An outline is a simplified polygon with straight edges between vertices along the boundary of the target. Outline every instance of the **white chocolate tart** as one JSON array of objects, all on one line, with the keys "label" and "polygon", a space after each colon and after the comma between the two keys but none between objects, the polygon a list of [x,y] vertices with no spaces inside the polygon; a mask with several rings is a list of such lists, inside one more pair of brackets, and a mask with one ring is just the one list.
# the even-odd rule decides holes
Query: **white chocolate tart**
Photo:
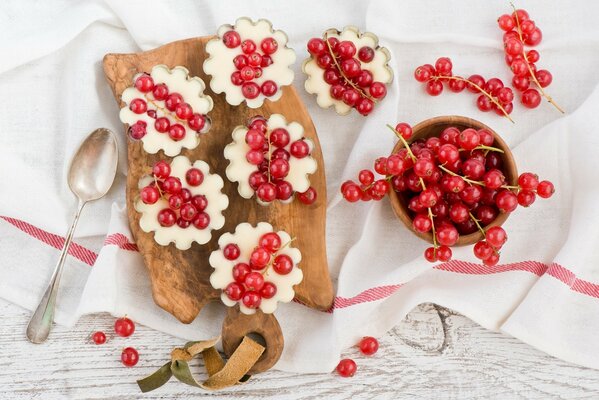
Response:
[{"label": "white chocolate tart", "polygon": [[192,149],[199,145],[199,135],[207,132],[210,127],[210,120],[207,115],[213,108],[213,102],[210,96],[203,94],[206,87],[204,82],[199,77],[189,77],[189,71],[181,66],[176,66],[172,70],[164,65],[155,65],[150,74],[136,74],[133,80],[134,85],[124,90],[121,97],[125,105],[120,112],[121,121],[129,125],[129,133],[131,138],[141,140],[145,151],[153,155],[162,149],[167,156],[177,156],[183,148]]},{"label": "white chocolate tart", "polygon": [[[294,286],[300,283],[304,276],[298,265],[302,259],[300,251],[296,248],[291,247],[291,237],[284,231],[275,232],[275,236],[279,238],[279,246],[275,249],[261,246],[263,235],[268,234],[273,234],[273,228],[269,223],[261,222],[254,227],[248,223],[242,223],[238,225],[233,233],[225,233],[218,239],[219,249],[212,252],[208,260],[214,271],[210,277],[210,283],[215,289],[222,290],[221,299],[225,305],[232,307],[238,304],[242,313],[247,314],[254,314],[257,308],[266,313],[273,313],[276,309],[279,302],[291,302],[295,295]],[[252,263],[254,253],[259,248],[267,257],[266,265],[257,265]],[[256,279],[250,282],[249,277],[250,273],[261,276],[262,282],[255,283]],[[281,269],[281,258],[286,259],[287,263],[285,267]],[[269,286],[271,290],[264,292],[265,286]],[[234,247],[235,251],[229,251],[230,246]]]},{"label": "white chocolate tart", "polygon": [[[208,163],[198,160],[192,164],[188,158],[182,155],[174,158],[170,164],[170,172],[167,179],[155,174],[144,176],[139,182],[140,196],[135,201],[135,209],[141,214],[140,227],[145,232],[154,232],[154,238],[157,243],[165,247],[173,242],[177,249],[186,250],[190,248],[193,242],[200,244],[205,244],[211,239],[212,231],[222,228],[225,222],[222,212],[228,207],[229,201],[227,196],[221,192],[224,182],[219,175],[210,173]],[[166,182],[170,178],[178,179],[180,186],[180,190],[176,191]],[[190,181],[187,173],[191,170],[202,178],[200,183]],[[154,165],[164,164],[169,165],[164,160]],[[172,198],[178,196],[176,200]]]},{"label": "white chocolate tart", "polygon": [[345,115],[355,108],[361,115],[368,115],[379,101],[383,100],[386,94],[387,86],[393,81],[393,70],[389,67],[390,53],[386,48],[380,46],[376,35],[369,32],[362,33],[356,26],[347,26],[341,32],[335,29],[330,29],[326,31],[322,39],[313,37],[308,43],[309,57],[304,61],[302,68],[307,77],[305,84],[305,88],[308,93],[316,95],[317,104],[323,108],[334,107],[338,114]]},{"label": "white chocolate tart", "polygon": [[[316,195],[315,191],[310,185],[310,175],[317,170],[317,162],[311,155],[314,145],[312,141],[304,137],[304,129],[302,125],[296,122],[287,122],[284,116],[279,114],[272,114],[267,121],[261,117],[254,117],[247,126],[237,126],[232,133],[232,142],[224,148],[224,157],[230,162],[225,172],[229,181],[238,183],[238,192],[244,198],[249,199],[255,195],[260,204],[265,205],[275,200],[281,201],[285,203],[291,202],[295,193],[304,204],[312,204],[300,195],[307,192]],[[252,148],[248,142],[256,141],[247,135],[258,135],[259,132],[262,136],[263,146],[259,143]],[[275,197],[271,196],[274,189]],[[267,188],[261,188],[264,184]],[[276,160],[280,158],[285,160]]]},{"label": "white chocolate tart", "polygon": [[294,74],[290,66],[296,62],[295,52],[287,47],[288,39],[286,34],[279,30],[273,30],[272,25],[269,21],[262,19],[254,22],[248,18],[238,18],[235,25],[222,25],[218,30],[216,38],[209,41],[206,45],[206,51],[209,57],[203,64],[204,73],[212,76],[209,87],[216,93],[224,93],[228,104],[238,105],[245,101],[249,108],[259,108],[264,102],[266,98],[276,102],[282,95],[282,87],[292,83]]}]

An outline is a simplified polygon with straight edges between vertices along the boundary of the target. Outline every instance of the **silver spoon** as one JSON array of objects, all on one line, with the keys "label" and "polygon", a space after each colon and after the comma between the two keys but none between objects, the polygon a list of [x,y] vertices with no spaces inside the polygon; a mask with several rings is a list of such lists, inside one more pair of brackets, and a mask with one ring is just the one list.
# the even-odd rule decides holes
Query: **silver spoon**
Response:
[{"label": "silver spoon", "polygon": [[29,323],[26,333],[28,339],[33,343],[43,343],[47,338],[51,330],[54,317],[57,294],[63,267],[74,232],[82,210],[86,203],[103,197],[111,187],[115,178],[118,158],[117,143],[115,135],[109,130],[104,128],[99,128],[91,133],[80,146],[72,160],[68,175],[68,183],[71,190],[78,199],[78,208],[68,232],[59,260],[54,270],[48,287]]}]

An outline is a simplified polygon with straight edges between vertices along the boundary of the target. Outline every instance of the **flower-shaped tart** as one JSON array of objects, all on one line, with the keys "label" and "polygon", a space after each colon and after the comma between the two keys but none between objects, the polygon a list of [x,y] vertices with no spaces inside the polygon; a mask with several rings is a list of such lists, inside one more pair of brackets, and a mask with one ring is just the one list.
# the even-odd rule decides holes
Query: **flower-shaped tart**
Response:
[{"label": "flower-shaped tart", "polygon": [[210,121],[206,114],[213,109],[213,102],[211,98],[203,93],[206,87],[203,81],[197,77],[189,77],[189,72],[186,68],[179,66],[175,67],[171,70],[162,64],[153,67],[150,74],[144,73],[134,76],[134,86],[124,90],[122,94],[122,100],[126,105],[120,110],[120,121],[129,125],[129,134],[132,139],[142,140],[144,151],[154,154],[162,149],[167,156],[174,156],[180,153],[183,148],[194,149],[199,143],[199,134],[207,132],[210,127]]},{"label": "flower-shaped tart", "polygon": [[209,258],[209,263],[215,269],[210,278],[211,285],[216,289],[222,289],[221,298],[224,304],[231,307],[239,303],[241,312],[245,314],[253,314],[258,308],[265,313],[272,313],[276,310],[278,302],[290,302],[295,296],[293,286],[299,284],[304,276],[298,264],[301,260],[301,254],[299,250],[290,246],[292,238],[285,231],[274,232],[270,224],[261,221],[255,228],[248,223],[242,223],[237,226],[234,233],[225,233],[218,239],[219,249],[212,252]]},{"label": "flower-shaped tart", "polygon": [[227,196],[221,192],[224,182],[219,175],[210,173],[208,164],[200,159],[192,164],[188,158],[182,155],[174,158],[170,164],[165,161],[159,161],[153,166],[151,175],[143,177],[139,183],[140,195],[135,204],[135,209],[142,214],[140,220],[140,227],[145,232],[154,232],[154,239],[159,244],[165,246],[173,242],[178,249],[183,250],[189,249],[194,241],[200,244],[205,244],[211,239],[212,231],[223,227],[225,219],[221,212],[228,207],[229,201]]},{"label": "flower-shaped tart", "polygon": [[232,105],[238,105],[245,101],[250,108],[256,108],[261,106],[266,98],[276,102],[282,95],[282,87],[292,83],[294,74],[290,67],[296,60],[295,52],[287,46],[288,39],[285,33],[279,30],[273,30],[272,25],[269,21],[262,19],[255,22],[245,17],[237,20],[234,26],[224,25],[218,29],[218,37],[206,43],[206,50],[209,55],[203,66],[205,73],[211,75],[210,86],[215,93],[225,93],[227,102]]},{"label": "flower-shaped tart", "polygon": [[388,86],[393,80],[393,70],[389,67],[390,53],[386,48],[379,46],[377,36],[369,32],[362,33],[355,26],[347,26],[340,32],[335,29],[330,29],[325,32],[323,38],[311,38],[307,45],[310,56],[303,62],[303,70],[308,76],[305,85],[306,92],[317,95],[317,104],[323,108],[334,106],[337,113],[342,115],[347,114],[354,108],[361,114],[365,116],[371,113],[375,104],[386,96]]},{"label": "flower-shaped tart", "polygon": [[279,200],[286,203],[292,201],[294,192],[303,204],[312,204],[316,199],[316,190],[310,186],[309,175],[314,173],[317,168],[317,163],[311,155],[314,145],[312,141],[304,137],[304,128],[297,122],[287,123],[286,119],[280,114],[274,114],[267,120],[260,116],[250,119],[248,126],[237,126],[232,133],[233,141],[224,148],[224,157],[230,161],[225,174],[230,181],[238,183],[238,191],[241,196],[248,199],[255,194],[260,204],[265,205],[275,200]]}]

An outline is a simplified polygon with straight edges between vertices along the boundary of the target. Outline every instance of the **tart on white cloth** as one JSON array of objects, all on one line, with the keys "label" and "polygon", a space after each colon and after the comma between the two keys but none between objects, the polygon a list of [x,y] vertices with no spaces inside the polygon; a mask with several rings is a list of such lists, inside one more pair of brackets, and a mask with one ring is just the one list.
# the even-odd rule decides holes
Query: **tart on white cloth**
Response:
[{"label": "tart on white cloth", "polygon": [[203,64],[204,73],[212,76],[210,83],[210,87],[216,94],[225,93],[227,104],[238,105],[245,101],[249,108],[259,108],[266,98],[276,102],[282,95],[282,87],[292,83],[294,74],[290,66],[296,62],[295,52],[287,46],[288,40],[287,36],[283,31],[273,30],[272,24],[264,18],[254,22],[247,17],[238,18],[235,25],[222,25],[218,30],[216,38],[209,41],[206,45],[206,51],[209,57]]},{"label": "tart on white cloth", "polygon": [[145,151],[153,155],[162,149],[167,156],[177,156],[183,148],[192,149],[199,145],[199,135],[207,132],[210,127],[210,121],[207,115],[213,108],[213,102],[210,96],[204,94],[205,84],[199,77],[189,77],[189,72],[185,67],[177,66],[171,70],[164,65],[155,65],[150,74],[144,73],[136,75],[133,80],[134,85],[124,90],[121,97],[125,105],[120,112],[121,121],[129,125],[129,133],[131,138],[141,140]]},{"label": "tart on white cloth", "polygon": [[345,115],[355,108],[361,115],[368,115],[379,101],[383,100],[387,91],[387,86],[393,81],[393,72],[388,64],[390,60],[390,53],[386,48],[379,46],[378,37],[372,33],[368,32],[362,33],[356,26],[347,26],[341,32],[335,29],[330,29],[325,32],[323,38],[312,38],[308,43],[308,51],[311,55],[303,62],[302,69],[308,75],[304,85],[307,92],[316,95],[317,104],[324,109],[333,106],[338,114]]},{"label": "tart on white cloth", "polygon": [[301,201],[307,204],[312,204],[303,200],[302,194],[308,193],[312,195],[312,203],[315,198],[316,192],[310,185],[310,175],[317,171],[317,163],[311,154],[315,144],[304,136],[304,127],[296,121],[288,122],[282,114],[272,114],[267,120],[260,116],[252,118],[247,126],[237,126],[232,133],[233,141],[224,148],[224,156],[229,162],[226,172],[227,178],[232,182],[238,183],[238,192],[243,198],[250,199],[255,193],[259,203],[265,205],[273,201],[277,200],[287,203],[292,201],[295,193]]},{"label": "tart on white cloth", "polygon": [[222,213],[228,206],[229,202],[228,197],[221,191],[224,184],[223,180],[219,175],[210,173],[208,163],[198,160],[192,164],[188,158],[181,155],[173,159],[170,165],[164,161],[157,162],[154,166],[152,175],[145,176],[139,181],[140,197],[135,202],[135,209],[141,214],[140,227],[145,232],[154,232],[154,238],[157,243],[164,246],[174,243],[179,250],[188,250],[194,241],[199,244],[205,244],[211,239],[213,230],[217,230],[223,227],[225,219]]},{"label": "tart on white cloth", "polygon": [[239,303],[241,312],[245,314],[254,314],[257,308],[266,313],[273,313],[276,309],[279,302],[291,302],[295,295],[294,286],[300,283],[304,276],[298,265],[301,260],[301,252],[296,248],[291,247],[291,238],[288,233],[281,231],[275,232],[270,224],[261,221],[255,227],[246,222],[238,225],[233,233],[225,233],[218,239],[219,249],[212,252],[209,261],[214,270],[209,279],[214,288],[222,290],[221,299],[225,305],[232,307]]}]

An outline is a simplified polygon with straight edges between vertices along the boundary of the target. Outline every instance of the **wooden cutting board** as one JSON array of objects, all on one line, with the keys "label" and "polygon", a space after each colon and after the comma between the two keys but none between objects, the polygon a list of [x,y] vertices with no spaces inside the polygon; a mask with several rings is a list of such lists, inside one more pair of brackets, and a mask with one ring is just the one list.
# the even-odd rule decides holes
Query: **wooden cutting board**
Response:
[{"label": "wooden cutting board", "polygon": [[[261,108],[251,109],[244,105],[236,106],[227,105],[224,94],[216,95],[209,89],[209,77],[203,73],[202,64],[206,58],[205,44],[213,37],[201,37],[174,42],[150,51],[131,54],[107,54],[103,61],[104,72],[118,104],[122,107],[121,94],[132,82],[133,76],[140,72],[150,72],[154,65],[164,64],[171,68],[178,65],[186,67],[192,76],[199,76],[207,85],[206,93],[214,100],[214,109],[208,114],[212,121],[211,131],[201,137],[199,146],[192,150],[184,149],[182,154],[193,160],[202,159],[210,165],[211,171],[219,174],[225,182],[223,192],[229,197],[230,205],[223,213],[227,222],[220,231],[214,231],[211,242],[201,246],[196,243],[187,251],[177,250],[174,245],[160,246],[153,240],[153,233],[143,232],[139,226],[139,214],[133,209],[140,177],[149,173],[153,164],[160,159],[172,159],[161,152],[153,155],[144,152],[141,142],[128,139],[127,205],[130,228],[150,274],[153,296],[156,303],[184,323],[192,322],[207,302],[220,300],[220,292],[210,287],[209,278],[212,271],[207,258],[218,246],[218,237],[225,232],[232,232],[239,223],[248,222],[254,225],[262,221],[271,223],[276,230],[284,230],[297,240],[293,243],[302,253],[303,281],[296,288],[296,300],[310,307],[324,311],[331,309],[334,295],[328,269],[325,241],[326,205],[326,185],[322,153],[314,125],[294,87],[284,87],[282,99],[274,103],[267,100]],[[267,117],[279,112],[289,121],[297,121],[305,128],[305,136],[316,144],[312,154],[318,164],[318,169],[311,177],[311,182],[318,194],[316,202],[309,207],[296,200],[290,204],[274,203],[266,207],[259,205],[254,198],[245,200],[238,194],[237,184],[227,181],[225,172],[228,162],[223,155],[223,148],[232,141],[231,133],[236,126],[245,124],[250,117],[258,114]],[[248,329],[264,325],[261,334],[269,346],[276,343],[281,349],[267,349],[266,359],[270,351],[283,350],[279,325],[274,318],[267,323],[268,317],[259,312],[253,317],[239,316],[239,310],[230,310],[223,326],[223,339],[226,349],[243,336],[244,327]]]}]

